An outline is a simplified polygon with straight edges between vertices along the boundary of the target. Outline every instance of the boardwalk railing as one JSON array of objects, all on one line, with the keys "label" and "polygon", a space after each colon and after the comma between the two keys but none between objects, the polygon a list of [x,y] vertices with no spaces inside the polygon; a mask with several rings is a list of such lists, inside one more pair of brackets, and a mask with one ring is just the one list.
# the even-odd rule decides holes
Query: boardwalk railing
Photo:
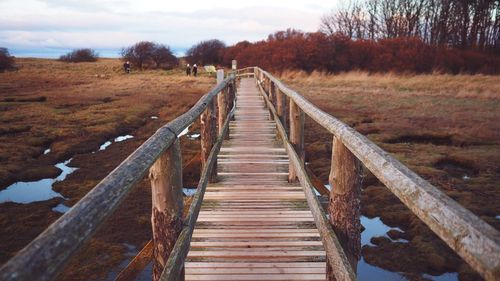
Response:
[{"label": "boardwalk railing", "polygon": [[[103,223],[113,212],[135,185],[149,170],[152,188],[153,210],[153,239],[155,246],[153,252],[154,276],[156,280],[159,278],[171,249],[180,234],[180,238],[175,247],[189,244],[189,239],[203,196],[203,190],[210,178],[208,174],[215,169],[216,164],[214,160],[225,132],[227,132],[235,96],[235,78],[234,74],[219,82],[210,92],[206,94],[188,111],[159,129],[73,207],[55,222],[16,255],[0,268],[0,280],[52,280],[61,272],[68,261],[93,235]],[[201,115],[202,135],[202,154],[203,172],[198,190],[186,221],[182,221],[182,165],[178,135]],[[216,118],[226,120],[218,139],[216,142]],[[216,96],[222,96],[225,103],[218,103],[220,116],[216,117],[215,102]],[[179,275],[182,266],[172,269]],[[178,261],[171,258],[168,264]],[[175,250],[178,255],[182,252]],[[221,104],[228,108],[221,108]]]},{"label": "boardwalk railing", "polygon": [[[218,85],[200,99],[189,111],[162,127],[73,207],[0,269],[0,280],[52,280],[61,272],[69,259],[98,229],[113,212],[134,186],[149,171],[152,189],[153,265],[153,280],[183,280],[183,269],[194,228],[200,210],[207,184],[216,180],[217,172],[217,156],[223,141],[228,135],[229,123],[234,114],[235,104],[236,77],[255,77],[289,156],[289,181],[300,181],[327,254],[327,279],[332,280],[356,280],[356,266],[360,253],[360,189],[363,164],[446,243],[487,280],[500,280],[500,233],[396,160],[365,137],[332,116],[322,111],[258,66],[239,70],[225,79],[218,75]],[[329,179],[331,187],[329,215],[325,213],[318,200],[304,165],[304,121],[305,113],[333,135],[331,171]],[[182,209],[182,154],[177,136],[200,116],[201,119],[201,148],[202,174],[187,217],[183,220]]]},{"label": "boardwalk railing", "polygon": [[[471,212],[460,205],[434,186],[416,174],[365,137],[339,120],[324,112],[270,74],[258,67],[251,67],[237,71],[238,76],[255,76],[278,127],[279,134],[284,142],[290,158],[290,181],[297,177],[303,186],[326,250],[330,268],[338,280],[353,280],[352,271],[338,247],[336,237],[325,224],[326,217],[322,210],[317,208],[317,200],[304,167],[304,114],[306,114],[333,135],[331,170],[329,180],[331,186],[329,216],[334,229],[343,245],[348,260],[354,269],[360,253],[359,233],[360,187],[362,174],[361,163],[369,170],[419,218],[474,269],[487,280],[500,280],[500,233]],[[289,138],[285,128],[289,121]]]}]

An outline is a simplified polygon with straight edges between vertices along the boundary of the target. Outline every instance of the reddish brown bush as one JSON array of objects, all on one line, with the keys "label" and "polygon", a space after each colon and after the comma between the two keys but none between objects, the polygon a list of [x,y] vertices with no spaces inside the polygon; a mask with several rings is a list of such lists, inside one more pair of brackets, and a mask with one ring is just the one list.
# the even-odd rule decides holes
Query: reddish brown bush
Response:
[{"label": "reddish brown bush", "polygon": [[272,34],[266,40],[253,43],[243,41],[222,50],[221,55],[224,65],[230,65],[232,59],[237,59],[239,67],[257,66],[277,72],[296,69],[308,72],[316,71],[339,72],[353,70],[363,70],[373,72],[397,72],[428,73],[434,71],[453,73],[480,73],[489,74],[500,73],[500,57],[494,55],[471,50],[466,51],[433,46],[426,43],[417,37],[402,37],[375,41],[369,40],[353,40],[346,36],[339,34],[328,35],[319,32],[313,33],[305,33],[290,29]]}]

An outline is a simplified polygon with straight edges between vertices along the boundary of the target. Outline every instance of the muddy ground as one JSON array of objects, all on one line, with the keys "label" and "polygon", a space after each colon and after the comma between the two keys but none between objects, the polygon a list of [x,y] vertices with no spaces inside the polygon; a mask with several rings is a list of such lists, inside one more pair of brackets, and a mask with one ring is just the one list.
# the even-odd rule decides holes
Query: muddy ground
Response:
[{"label": "muddy ground", "polygon": [[[500,214],[500,76],[436,75],[374,75],[354,72],[335,76],[321,74],[287,73],[283,74],[284,81],[323,110],[349,124],[406,165],[495,228],[500,230],[500,219],[494,218]],[[369,263],[391,271],[400,272],[412,280],[424,280],[423,273],[436,276],[448,272],[459,272],[459,280],[482,280],[479,276],[433,233],[395,196],[368,172],[364,180],[362,199],[362,214],[368,217],[380,217],[385,224],[403,229],[404,233],[390,232],[390,238],[405,238],[409,243],[396,242],[382,237],[371,242],[377,246],[363,246],[362,253],[365,260]],[[327,184],[330,165],[332,136],[308,117],[305,124],[306,158],[315,174]]]},{"label": "muddy ground", "polygon": [[[54,189],[68,199],[59,198],[27,204],[7,203],[0,204],[0,263],[5,262],[34,238],[62,214],[51,209],[64,201],[65,205],[72,206],[161,126],[187,110],[215,84],[215,78],[206,76],[195,78],[184,77],[181,71],[147,71],[126,75],[122,73],[120,60],[104,59],[96,63],[67,64],[50,60],[32,59],[18,59],[21,69],[17,72],[2,73],[0,79],[0,190],[17,181],[36,180],[57,175],[60,171],[54,168],[55,163],[73,157],[70,166],[79,168],[63,181],[55,184]],[[123,261],[128,244],[140,250],[151,237],[151,194],[148,179],[143,179],[135,188],[85,248],[70,263],[66,271],[60,276],[60,280],[89,280],[105,278],[109,271]],[[181,137],[184,164],[194,159],[200,149],[200,141]],[[184,186],[196,186],[200,168],[200,161],[194,161],[184,173]],[[133,139],[114,143],[103,151],[99,151],[100,144],[123,134],[134,135]],[[199,123],[191,125],[190,132],[199,131]],[[48,155],[42,153],[48,148],[52,149]]]},{"label": "muddy ground", "polygon": [[[0,74],[0,189],[18,180],[34,180],[59,173],[52,165],[73,156],[71,165],[80,168],[53,188],[68,199],[64,204],[72,206],[158,128],[188,109],[215,83],[213,78],[203,77],[196,79],[184,77],[180,71],[149,71],[127,75],[121,74],[121,63],[116,60],[101,60],[97,63],[67,64],[48,60],[20,59],[21,71]],[[500,117],[500,77],[435,75],[419,76],[372,75],[357,73],[334,76],[289,73],[282,76],[286,82],[324,110],[348,123],[487,222],[499,230],[500,194],[498,188],[500,169]],[[479,280],[478,276],[384,187],[368,174],[364,181],[363,216],[380,217],[385,224],[401,228],[405,233],[391,232],[392,237],[405,238],[410,243],[397,243],[385,238],[372,239],[376,247],[364,246],[363,255],[367,262],[392,271],[397,271],[412,280],[424,280],[423,273],[438,275],[447,272],[459,272],[460,280]],[[70,263],[60,280],[92,280],[104,278],[123,261],[130,244],[139,251],[151,237],[150,212],[150,189],[148,179],[143,179],[86,247]],[[6,261],[61,215],[51,210],[64,200],[57,198],[48,201],[26,204],[0,203],[0,264]],[[306,156],[314,172],[326,183],[331,155],[331,136],[308,118],[306,124]],[[183,138],[182,143],[185,164],[199,151],[199,141]],[[195,186],[199,171],[197,161],[185,172],[185,186]],[[96,151],[103,142],[123,134],[134,135],[133,139],[111,145],[105,151]],[[47,147],[52,151],[47,155],[42,154]],[[199,130],[196,123],[191,131]]]}]

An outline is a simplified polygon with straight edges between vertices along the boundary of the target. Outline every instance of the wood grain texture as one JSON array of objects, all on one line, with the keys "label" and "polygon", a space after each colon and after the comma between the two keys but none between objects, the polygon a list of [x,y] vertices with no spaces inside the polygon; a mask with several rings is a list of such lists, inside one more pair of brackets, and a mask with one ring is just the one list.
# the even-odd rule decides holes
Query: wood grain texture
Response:
[{"label": "wood grain texture", "polygon": [[500,280],[500,232],[495,229],[412,171],[386,152],[362,135],[336,118],[322,111],[299,94],[265,71],[259,68],[255,68],[255,72],[264,79],[269,79],[275,83],[281,91],[297,104],[305,113],[315,121],[341,140],[344,145],[395,195],[435,233],[472,267],[487,280]]},{"label": "wood grain texture", "polygon": [[207,106],[208,102],[234,80],[234,76],[230,76],[206,94],[188,111],[159,129],[154,134],[90,191],[73,207],[50,226],[15,256],[0,268],[0,280],[53,280],[64,267],[69,259],[98,229],[122,201],[138,181],[142,179],[152,165],[165,150],[170,147],[178,135],[196,119],[200,116]]},{"label": "wood grain texture", "polygon": [[[242,78],[238,90],[235,120],[230,123],[229,140],[225,140],[218,156],[218,182],[208,185],[192,237],[191,246],[186,263],[186,280],[326,280],[325,252],[311,212],[307,206],[305,194],[299,184],[288,184],[288,156],[282,142],[276,140],[276,124],[269,120],[269,108],[264,107],[265,101],[260,94],[254,80]],[[271,263],[275,264],[275,268],[266,267]]]}]

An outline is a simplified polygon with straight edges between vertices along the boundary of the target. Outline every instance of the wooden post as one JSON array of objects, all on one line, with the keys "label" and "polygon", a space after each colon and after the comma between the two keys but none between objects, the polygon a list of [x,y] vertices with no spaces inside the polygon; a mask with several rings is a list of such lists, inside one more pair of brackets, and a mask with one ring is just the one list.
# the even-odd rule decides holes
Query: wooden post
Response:
[{"label": "wooden post", "polygon": [[[160,279],[161,274],[178,237],[182,230],[183,223],[182,174],[182,160],[180,144],[178,138],[167,151],[163,153],[157,161],[151,166],[149,176],[151,182],[152,192],[152,221],[153,245],[153,273],[152,280],[156,281]],[[184,280],[183,272],[180,277],[180,280]]]},{"label": "wooden post", "polygon": [[[330,195],[329,208],[330,222],[345,252],[354,271],[356,271],[357,265],[361,252],[361,237],[360,210],[362,174],[361,163],[349,149],[343,144],[341,140],[334,136],[333,138],[332,151],[331,169],[329,177],[329,183],[331,187]],[[335,280],[331,275],[331,269],[327,267],[327,272],[328,280]]]},{"label": "wooden post", "polygon": [[[304,142],[304,113],[291,98],[290,100],[290,141],[301,160],[303,164],[305,157]],[[291,162],[289,165],[289,182],[295,182],[297,179],[297,175],[295,170]]]},{"label": "wooden post", "polygon": [[[217,96],[218,113],[217,117],[218,121],[218,135],[222,134],[224,124],[227,114],[227,95],[228,87],[227,87],[221,91]],[[217,69],[217,84],[221,84],[224,79],[224,71],[223,69],[219,69],[218,71]],[[228,138],[228,134],[225,135],[224,138]]]},{"label": "wooden post", "polygon": [[275,87],[276,101],[276,108],[277,114],[279,117],[282,123],[284,128],[288,127],[287,126],[286,121],[286,95],[284,95],[278,87]]},{"label": "wooden post", "polygon": [[[215,103],[213,98],[208,104],[206,110],[202,113],[200,117],[201,121],[201,155],[202,171],[205,166],[211,150],[215,142],[216,138],[216,124]],[[217,163],[216,161],[212,170],[209,180],[210,183],[216,182],[217,174]]]}]

